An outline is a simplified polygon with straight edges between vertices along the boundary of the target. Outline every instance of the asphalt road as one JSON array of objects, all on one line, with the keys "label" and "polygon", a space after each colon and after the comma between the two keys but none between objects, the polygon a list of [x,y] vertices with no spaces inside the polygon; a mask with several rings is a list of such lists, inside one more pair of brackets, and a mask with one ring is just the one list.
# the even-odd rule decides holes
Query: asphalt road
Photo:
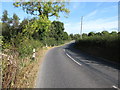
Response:
[{"label": "asphalt road", "polygon": [[42,66],[39,72],[38,78],[36,84],[36,88],[118,88],[118,69],[117,65],[99,58],[94,57],[73,48],[74,43],[70,43],[60,47],[56,47],[48,51],[42,64]]}]

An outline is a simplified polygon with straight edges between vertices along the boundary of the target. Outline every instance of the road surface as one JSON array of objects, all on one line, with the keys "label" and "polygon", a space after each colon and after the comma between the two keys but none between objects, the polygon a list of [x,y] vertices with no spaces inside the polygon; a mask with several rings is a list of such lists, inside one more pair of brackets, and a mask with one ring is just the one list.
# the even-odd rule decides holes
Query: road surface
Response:
[{"label": "road surface", "polygon": [[73,43],[67,44],[63,46],[57,47],[54,48],[48,51],[42,64],[41,68],[39,72],[38,78],[36,84],[36,88],[118,88],[118,69],[117,65],[106,61],[99,58],[94,57],[73,48],[74,42]]}]

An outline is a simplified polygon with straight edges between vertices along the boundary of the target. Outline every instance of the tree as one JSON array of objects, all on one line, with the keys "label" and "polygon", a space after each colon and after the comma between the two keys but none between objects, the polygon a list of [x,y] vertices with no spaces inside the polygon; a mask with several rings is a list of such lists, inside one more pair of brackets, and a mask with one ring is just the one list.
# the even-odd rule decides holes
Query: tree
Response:
[{"label": "tree", "polygon": [[5,39],[9,41],[10,39],[10,25],[6,23],[2,23],[2,37],[3,35]]},{"label": "tree", "polygon": [[24,20],[20,23],[19,28],[19,30],[21,33],[24,28],[25,30],[25,25],[27,25],[29,21],[29,19],[28,18],[24,18]]},{"label": "tree", "polygon": [[6,39],[4,40],[8,40],[9,42],[10,38],[10,27],[9,20],[11,19],[8,18],[8,14],[7,10],[4,10],[2,17],[1,21],[2,19],[2,36]]},{"label": "tree", "polygon": [[30,21],[25,27],[25,29],[23,29],[23,33],[30,38],[30,37],[34,37],[32,38],[42,40],[46,41],[48,35],[49,29],[50,24],[51,26],[51,21],[46,18],[48,17],[43,17],[45,18],[41,18],[34,20]]},{"label": "tree", "polygon": [[67,40],[68,38],[68,36],[67,32],[63,32],[63,40]]},{"label": "tree", "polygon": [[85,33],[82,34],[83,37],[87,37],[87,34]]},{"label": "tree", "polygon": [[8,15],[8,11],[6,10],[4,10],[3,13],[1,21],[2,21],[2,24],[6,24],[10,25],[12,22],[12,18],[9,18]]},{"label": "tree", "polygon": [[101,36],[102,34],[99,32],[98,31],[95,35]]},{"label": "tree", "polygon": [[7,23],[9,19],[8,17],[8,13],[7,10],[4,10],[2,17],[2,19],[1,19],[3,23]]},{"label": "tree", "polygon": [[80,34],[75,34],[74,37],[75,41],[76,40],[80,38]]},{"label": "tree", "polygon": [[62,22],[58,21],[54,21],[51,23],[50,32],[50,37],[52,37],[56,39],[58,41],[59,40],[63,40],[64,28],[64,24]]},{"label": "tree", "polygon": [[36,15],[41,16],[39,17],[46,16],[48,18],[52,16],[56,16],[57,18],[60,17],[59,14],[61,12],[63,12],[67,14],[70,12],[65,6],[67,4],[64,2],[57,2],[58,1],[56,0],[56,3],[55,0],[53,3],[51,0],[47,2],[43,1],[45,2],[37,2],[40,0],[35,0],[35,2],[33,2],[33,0],[32,1],[31,3],[31,0],[28,1],[30,2],[17,2],[13,4],[15,7],[22,7],[22,8],[27,14]]},{"label": "tree", "polygon": [[14,12],[13,17],[13,25],[16,29],[18,27],[19,23],[19,18]]},{"label": "tree", "polygon": [[94,36],[96,34],[94,32],[90,32],[89,34],[88,32],[88,36]]},{"label": "tree", "polygon": [[116,35],[117,35],[117,32],[115,31],[113,31],[109,34]]},{"label": "tree", "polygon": [[101,34],[104,35],[108,35],[110,33],[107,31],[102,31]]},{"label": "tree", "polygon": [[74,35],[72,34],[69,35],[72,40],[74,39]]}]

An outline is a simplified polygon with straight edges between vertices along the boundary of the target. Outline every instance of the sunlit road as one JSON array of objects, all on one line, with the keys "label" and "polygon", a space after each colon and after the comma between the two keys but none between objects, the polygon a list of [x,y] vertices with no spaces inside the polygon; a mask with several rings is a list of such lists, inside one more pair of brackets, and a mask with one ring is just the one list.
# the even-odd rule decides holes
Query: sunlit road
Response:
[{"label": "sunlit road", "polygon": [[66,44],[65,46],[57,47],[54,48],[48,51],[48,52],[46,55],[39,73],[38,78],[36,84],[36,88],[118,88],[118,68],[116,64],[113,64],[111,63],[98,58],[93,57],[73,48],[74,43],[69,43],[71,44]]}]

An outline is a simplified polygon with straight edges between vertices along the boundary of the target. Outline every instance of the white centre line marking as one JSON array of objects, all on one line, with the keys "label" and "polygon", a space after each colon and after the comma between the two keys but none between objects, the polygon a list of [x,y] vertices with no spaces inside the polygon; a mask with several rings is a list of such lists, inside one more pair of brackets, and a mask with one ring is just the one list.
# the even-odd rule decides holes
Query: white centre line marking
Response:
[{"label": "white centre line marking", "polygon": [[66,53],[66,55],[76,63],[81,66],[83,64],[81,64],[75,60],[69,55]]},{"label": "white centre line marking", "polygon": [[65,49],[62,50],[65,52]]},{"label": "white centre line marking", "polygon": [[119,88],[113,85],[112,87],[118,90],[120,90]]}]

